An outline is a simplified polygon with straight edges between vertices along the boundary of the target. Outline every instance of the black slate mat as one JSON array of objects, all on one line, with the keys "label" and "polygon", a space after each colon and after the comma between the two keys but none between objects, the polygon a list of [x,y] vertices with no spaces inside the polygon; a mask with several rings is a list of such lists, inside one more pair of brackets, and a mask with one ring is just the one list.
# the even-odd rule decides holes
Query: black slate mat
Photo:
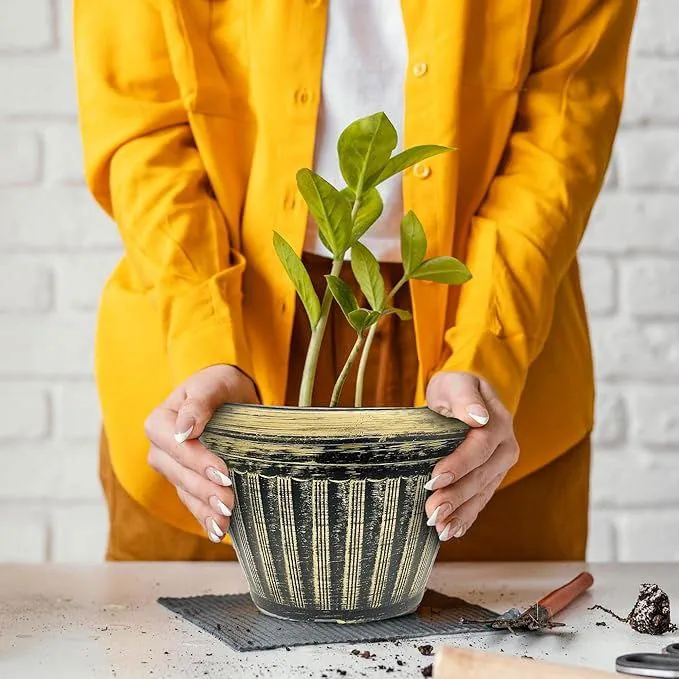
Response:
[{"label": "black slate mat", "polygon": [[163,597],[158,599],[159,603],[239,651],[262,650],[294,646],[354,642],[370,642],[485,631],[489,628],[482,625],[461,625],[460,618],[479,620],[498,618],[496,613],[458,598],[450,597],[428,589],[417,613],[384,621],[353,624],[320,623],[288,621],[270,617],[259,612],[248,594],[226,595],[207,595],[181,598]]}]

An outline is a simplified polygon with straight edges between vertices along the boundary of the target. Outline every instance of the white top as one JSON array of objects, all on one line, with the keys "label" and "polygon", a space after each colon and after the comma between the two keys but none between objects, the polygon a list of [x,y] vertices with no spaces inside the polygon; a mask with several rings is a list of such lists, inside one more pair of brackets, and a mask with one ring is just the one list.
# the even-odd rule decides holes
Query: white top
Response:
[{"label": "white top", "polygon": [[[392,642],[309,646],[258,652],[238,652],[161,607],[155,600],[160,596],[185,596],[210,593],[222,594],[248,591],[238,563],[136,563],[83,566],[51,564],[41,565],[0,565],[0,676],[9,679],[108,679],[112,677],[152,679],[223,677],[231,679],[258,677],[305,679],[322,675],[340,678],[334,667],[347,670],[347,679],[369,673],[372,679],[418,677],[421,668],[433,661],[417,652],[418,641],[408,640],[395,647]],[[669,643],[679,640],[676,634],[653,637],[637,633],[598,610],[587,610],[596,602],[624,615],[632,608],[641,582],[656,582],[669,594],[676,622],[679,593],[679,569],[676,564],[591,564],[595,587],[556,618],[570,625],[552,634],[536,635],[491,633],[428,637],[418,643],[479,648],[504,655],[527,656],[558,663],[613,671],[615,656],[629,651],[659,651]],[[524,608],[584,569],[582,564],[528,563],[438,564],[428,585],[437,590],[501,612],[511,607]],[[376,654],[374,662],[350,654],[351,647]],[[389,673],[378,665],[404,670]],[[396,655],[407,664],[397,668]],[[607,627],[595,625],[605,620]]]},{"label": "white top", "polygon": [[[399,132],[399,150],[401,150],[404,112],[404,87],[408,56],[407,43],[400,3],[396,0],[330,0],[324,59],[321,97],[316,140],[315,171],[339,189],[345,185],[338,166],[336,144],[341,131],[354,120],[383,110]],[[402,215],[402,182],[399,174],[384,182],[379,188],[384,204],[382,216],[362,241],[380,261],[400,261],[399,226]],[[315,225],[310,219],[304,250],[326,256],[331,255],[319,240]]]}]

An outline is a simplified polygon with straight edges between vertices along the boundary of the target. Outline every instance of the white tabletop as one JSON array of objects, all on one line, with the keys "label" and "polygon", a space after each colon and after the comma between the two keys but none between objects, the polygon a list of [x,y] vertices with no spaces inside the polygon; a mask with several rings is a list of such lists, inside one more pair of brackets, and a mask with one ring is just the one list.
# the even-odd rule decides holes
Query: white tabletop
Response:
[{"label": "white tabletop", "polygon": [[[416,650],[417,642],[327,645],[260,652],[239,653],[155,603],[158,597],[247,591],[246,583],[237,564],[144,563],[85,566],[0,566],[0,676],[4,679],[130,677],[190,677],[230,679],[238,677],[315,677],[340,678],[337,668],[346,671],[346,677],[420,677],[419,670],[431,661]],[[597,602],[625,615],[633,605],[641,582],[657,582],[676,604],[675,621],[679,616],[679,565],[598,564],[590,567],[595,579],[594,588],[560,617],[570,625],[562,631],[535,636],[494,633],[431,637],[419,643],[460,645],[578,665],[612,670],[615,656],[632,651],[657,651],[670,642],[679,641],[677,636],[654,637],[641,635],[600,612],[586,609]],[[433,588],[500,611],[516,606],[522,609],[584,569],[581,564],[543,564],[466,564],[437,566],[429,584]],[[368,660],[350,654],[353,648],[372,651],[376,658]],[[395,668],[390,674],[378,667]],[[396,657],[406,662],[398,667]],[[606,628],[595,624],[606,620]]]}]

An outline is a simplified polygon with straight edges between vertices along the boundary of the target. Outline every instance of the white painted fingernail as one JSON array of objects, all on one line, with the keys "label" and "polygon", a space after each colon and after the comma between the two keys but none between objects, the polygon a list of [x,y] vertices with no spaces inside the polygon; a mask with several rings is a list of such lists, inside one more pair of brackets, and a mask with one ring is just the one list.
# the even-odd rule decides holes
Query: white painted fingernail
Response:
[{"label": "white painted fingernail", "polygon": [[208,532],[211,532],[216,535],[220,538],[223,538],[225,534],[214,519],[215,518],[210,518],[208,522]]},{"label": "white painted fingernail", "polygon": [[209,466],[206,470],[206,476],[215,483],[222,486],[227,487],[232,486],[232,482],[230,478],[226,475],[217,469]]},{"label": "white painted fingernail", "polygon": [[485,409],[480,406],[472,405],[467,408],[467,412],[471,418],[479,424],[484,425],[488,423],[489,419],[488,413]]},{"label": "white painted fingernail", "polygon": [[218,509],[222,515],[226,517],[230,517],[232,515],[232,511],[218,498],[215,498]]},{"label": "white painted fingernail", "polygon": [[430,517],[427,522],[427,526],[435,526],[437,521],[437,519],[441,509],[441,505],[440,505],[436,507],[436,508],[432,513]]},{"label": "white painted fingernail", "polygon": [[186,431],[179,433],[174,434],[175,441],[179,444],[183,443],[187,440],[191,433],[193,429],[194,425],[192,424]]},{"label": "white painted fingernail", "polygon": [[447,524],[443,530],[439,535],[439,540],[442,541],[447,541],[450,537],[450,524]]},{"label": "white painted fingernail", "polygon": [[452,473],[444,472],[444,473],[436,475],[425,484],[424,488],[429,491],[444,487],[452,483],[454,477]]},{"label": "white painted fingernail", "polygon": [[459,538],[461,537],[465,534],[466,530],[465,528],[462,524],[453,534],[454,539],[455,538]]},{"label": "white painted fingernail", "polygon": [[221,538],[214,534],[208,531],[208,536],[211,541],[215,543],[219,543],[223,540]]}]

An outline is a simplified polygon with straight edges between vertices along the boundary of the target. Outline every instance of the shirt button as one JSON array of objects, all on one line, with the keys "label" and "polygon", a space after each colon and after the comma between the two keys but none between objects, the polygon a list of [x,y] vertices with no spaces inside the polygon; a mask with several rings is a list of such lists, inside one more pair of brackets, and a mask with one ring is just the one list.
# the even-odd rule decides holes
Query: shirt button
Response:
[{"label": "shirt button", "polygon": [[309,103],[311,99],[311,93],[307,88],[301,88],[296,91],[295,96],[295,101],[301,105],[305,105]]},{"label": "shirt button", "polygon": [[412,71],[414,76],[419,78],[425,75],[428,69],[427,63],[420,62],[413,65]]},{"label": "shirt button", "polygon": [[431,169],[429,165],[422,163],[416,163],[413,167],[413,172],[414,176],[420,179],[425,179],[431,175]]}]

